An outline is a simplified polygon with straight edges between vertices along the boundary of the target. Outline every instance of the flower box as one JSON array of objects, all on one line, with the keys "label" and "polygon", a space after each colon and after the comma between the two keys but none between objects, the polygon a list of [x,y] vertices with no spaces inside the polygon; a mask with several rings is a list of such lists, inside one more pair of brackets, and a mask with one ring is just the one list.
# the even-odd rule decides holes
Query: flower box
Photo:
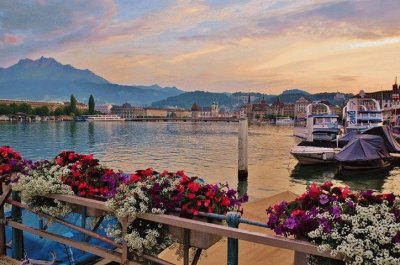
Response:
[{"label": "flower box", "polygon": [[[194,247],[202,249],[207,249],[222,239],[222,236],[215,235],[203,232],[198,231],[190,230],[190,247]],[[184,228],[173,226],[168,226],[168,230],[171,235],[172,235],[173,239],[182,244],[184,243]],[[206,221],[206,219],[200,218],[193,218],[193,220],[200,221]],[[218,224],[222,224],[222,222],[216,220],[212,223]]]},{"label": "flower box", "polygon": [[[86,207],[86,216],[89,217],[101,217],[106,215],[107,213],[106,211],[90,207]],[[73,204],[71,204],[72,211],[76,213],[82,214],[84,206]]]}]

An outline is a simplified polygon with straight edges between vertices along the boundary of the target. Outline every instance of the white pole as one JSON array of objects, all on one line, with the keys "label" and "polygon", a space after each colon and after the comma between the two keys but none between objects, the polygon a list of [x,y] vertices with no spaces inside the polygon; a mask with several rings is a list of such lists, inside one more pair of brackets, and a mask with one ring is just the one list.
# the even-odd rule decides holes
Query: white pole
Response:
[{"label": "white pole", "polygon": [[241,117],[239,120],[239,125],[238,146],[238,180],[241,181],[247,181],[248,177],[248,121],[246,117]]}]

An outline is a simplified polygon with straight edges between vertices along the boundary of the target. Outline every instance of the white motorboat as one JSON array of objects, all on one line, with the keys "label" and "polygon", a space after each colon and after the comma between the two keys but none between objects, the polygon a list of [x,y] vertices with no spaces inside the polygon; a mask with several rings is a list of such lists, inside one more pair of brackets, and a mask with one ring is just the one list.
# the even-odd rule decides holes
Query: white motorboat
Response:
[{"label": "white motorboat", "polygon": [[307,106],[307,110],[306,127],[294,127],[294,135],[300,138],[309,142],[318,141],[331,141],[335,139],[339,133],[340,129],[340,125],[338,123],[338,115],[332,114],[332,113],[328,105],[317,101],[312,103]]},{"label": "white motorboat", "polygon": [[364,131],[371,128],[381,126],[383,125],[383,117],[382,110],[377,100],[370,98],[364,98],[365,92],[364,94],[362,90],[359,97],[349,99],[349,100],[343,110],[343,115],[345,122],[345,128],[346,132],[353,131],[363,132]]},{"label": "white motorboat", "polygon": [[341,148],[328,148],[324,147],[306,146],[296,146],[291,148],[290,153],[298,160],[301,165],[323,164],[336,163],[335,156],[336,154],[340,152]]},{"label": "white motorboat", "polygon": [[277,117],[275,123],[275,125],[280,126],[290,126],[294,125],[294,119],[293,119],[289,117]]},{"label": "white motorboat", "polygon": [[89,121],[125,121],[125,119],[120,117],[117,115],[92,115],[88,116],[85,116],[86,120]]}]

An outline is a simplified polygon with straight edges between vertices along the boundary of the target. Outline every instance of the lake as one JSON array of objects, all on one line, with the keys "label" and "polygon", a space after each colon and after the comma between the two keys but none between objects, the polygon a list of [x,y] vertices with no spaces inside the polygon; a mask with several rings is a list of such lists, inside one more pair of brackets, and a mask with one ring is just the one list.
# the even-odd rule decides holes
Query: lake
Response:
[{"label": "lake", "polygon": [[[83,153],[92,153],[104,164],[113,168],[129,172],[150,167],[159,171],[166,169],[170,171],[184,170],[191,176],[198,176],[209,182],[229,182],[232,187],[237,186],[238,132],[238,123],[188,122],[39,122],[35,123],[0,123],[0,145],[10,145],[20,152],[26,158],[34,160],[45,159],[50,159],[63,150],[72,150]],[[292,135],[293,127],[259,126],[250,126],[248,139],[249,157],[249,179],[247,185],[248,193],[251,199],[261,198],[287,190],[297,193],[303,192],[308,182],[313,181],[322,182],[328,180],[335,180],[357,189],[366,187],[377,189],[381,191],[392,191],[400,195],[400,168],[395,167],[385,172],[340,172],[337,166],[298,166],[296,161],[289,153],[290,148],[297,143]]]}]

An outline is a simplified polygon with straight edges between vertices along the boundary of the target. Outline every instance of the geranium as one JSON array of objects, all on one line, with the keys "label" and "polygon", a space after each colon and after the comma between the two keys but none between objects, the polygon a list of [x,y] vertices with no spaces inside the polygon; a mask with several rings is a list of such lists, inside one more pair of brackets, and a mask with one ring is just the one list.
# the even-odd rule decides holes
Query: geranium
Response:
[{"label": "geranium", "polygon": [[82,197],[97,197],[95,196],[108,197],[113,196],[116,192],[116,188],[130,176],[121,172],[114,172],[113,170],[100,165],[99,160],[94,159],[93,155],[80,154],[70,151],[63,151],[54,159],[58,165],[68,167],[71,172],[67,175],[63,176],[62,181],[71,187],[75,194]]},{"label": "geranium", "polygon": [[0,181],[3,182],[8,183],[12,180],[12,176],[17,177],[16,174],[19,173],[26,173],[29,169],[30,164],[31,166],[31,162],[23,159],[20,154],[19,152],[15,152],[11,147],[7,146],[1,146],[0,149]]},{"label": "geranium", "polygon": [[[358,192],[353,192],[347,187],[334,186],[330,181],[319,186],[314,183],[310,185],[305,193],[292,202],[283,202],[267,209],[268,219],[267,225],[274,230],[276,234],[287,236],[293,236],[313,242],[319,245],[319,251],[325,251],[330,250],[333,256],[340,254],[344,257],[346,264],[400,264],[400,245],[398,241],[400,230],[400,211],[398,202],[393,194],[380,194],[370,190]],[[313,257],[309,259],[312,264],[321,264],[321,258]]]}]

